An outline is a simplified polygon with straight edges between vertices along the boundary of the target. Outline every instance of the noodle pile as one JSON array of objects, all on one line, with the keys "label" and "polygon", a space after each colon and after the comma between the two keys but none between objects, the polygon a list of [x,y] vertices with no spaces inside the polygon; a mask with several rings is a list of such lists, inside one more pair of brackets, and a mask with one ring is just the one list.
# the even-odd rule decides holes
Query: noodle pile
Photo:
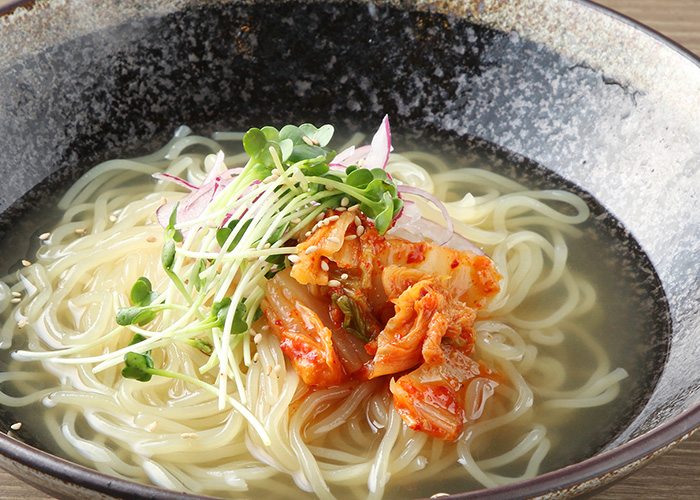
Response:
[{"label": "noodle pile", "polygon": [[[115,325],[115,311],[129,304],[129,289],[140,276],[149,276],[155,288],[167,281],[160,262],[164,231],[154,215],[165,197],[169,202],[184,195],[171,184],[150,180],[153,173],[166,172],[197,185],[206,175],[214,154],[240,140],[243,134],[217,133],[211,138],[199,137],[183,126],[162,150],[138,159],[109,161],[92,169],[70,189],[60,203],[63,219],[41,246],[36,258],[1,283],[0,310],[4,310],[0,346],[38,352],[16,356],[11,370],[0,375],[0,404],[20,408],[37,402],[51,408],[42,419],[66,456],[108,474],[176,490],[232,498],[249,498],[260,492],[284,499],[298,494],[298,487],[321,498],[382,498],[395,483],[418,496],[446,490],[463,491],[468,477],[474,480],[472,487],[492,487],[536,475],[551,446],[548,426],[555,413],[605,404],[615,399],[626,371],[613,368],[597,340],[576,323],[596,306],[596,290],[567,267],[567,243],[581,235],[575,226],[587,220],[589,212],[583,199],[564,191],[532,191],[504,177],[476,168],[452,169],[438,158],[420,151],[391,155],[387,171],[402,183],[429,191],[444,201],[461,234],[485,250],[503,276],[500,293],[477,318],[474,358],[495,369],[505,380],[483,406],[477,397],[466,413],[471,418],[457,442],[447,442],[408,429],[394,408],[384,380],[353,383],[309,393],[283,354],[274,335],[241,334],[231,338],[234,360],[226,392],[250,412],[250,419],[212,394],[185,381],[155,376],[146,383],[121,377],[122,363],[100,361],[102,355],[125,348],[136,330]],[[215,384],[219,371],[201,350],[170,337],[151,346],[155,366]],[[589,363],[577,374],[554,354],[571,343],[586,350],[580,356]],[[248,155],[227,153],[225,162],[229,169],[244,164]],[[159,329],[177,320],[177,312],[167,311],[152,326]],[[482,393],[484,380],[477,378],[469,387],[467,397]],[[421,205],[424,215],[439,220],[439,213]],[[75,362],[93,356],[92,362]]]}]

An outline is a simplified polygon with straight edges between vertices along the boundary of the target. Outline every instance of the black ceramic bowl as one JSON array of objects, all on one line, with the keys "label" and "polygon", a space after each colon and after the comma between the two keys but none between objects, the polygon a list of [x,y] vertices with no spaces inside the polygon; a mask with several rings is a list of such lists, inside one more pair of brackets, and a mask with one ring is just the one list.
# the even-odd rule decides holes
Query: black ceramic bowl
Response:
[{"label": "black ceramic bowl", "polygon": [[[480,148],[515,165],[511,174],[524,177],[548,168],[547,182],[581,186],[589,195],[596,216],[619,244],[610,253],[629,265],[621,271],[642,284],[642,300],[649,300],[650,319],[634,340],[639,348],[619,357],[635,377],[632,408],[601,431],[606,440],[593,449],[574,451],[570,465],[527,481],[476,493],[465,493],[458,498],[565,498],[588,493],[637,468],[700,425],[700,240],[700,66],[690,56],[634,25],[588,3],[574,0],[404,1],[143,0],[139,2],[39,0],[0,19],[0,225],[6,245],[21,254],[27,245],[12,238],[26,210],[47,210],[49,194],[103,159],[154,149],[182,122],[204,133],[213,129],[307,121],[370,129],[388,112],[399,135],[413,141],[431,141],[445,148]],[[4,434],[0,436],[0,466],[39,488],[62,498],[192,499],[196,498],[110,478],[56,458]],[[10,410],[3,409],[0,428],[5,432],[13,422]]]}]

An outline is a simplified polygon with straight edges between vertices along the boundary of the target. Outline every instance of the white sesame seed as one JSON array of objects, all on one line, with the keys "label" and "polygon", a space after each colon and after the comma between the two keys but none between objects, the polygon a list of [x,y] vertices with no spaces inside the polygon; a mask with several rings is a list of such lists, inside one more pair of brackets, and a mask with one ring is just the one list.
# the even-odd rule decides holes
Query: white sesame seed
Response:
[{"label": "white sesame seed", "polygon": [[337,280],[331,280],[328,282],[328,286],[333,287],[337,287],[341,286],[341,282]]},{"label": "white sesame seed", "polygon": [[349,211],[353,212],[359,209],[359,203],[348,208],[348,212]]},{"label": "white sesame seed", "polygon": [[329,270],[329,266],[327,262],[322,260],[321,265],[322,270],[328,272]]},{"label": "white sesame seed", "polygon": [[291,222],[291,223],[295,224],[299,224],[301,221],[301,219],[297,217],[297,218],[292,219]]},{"label": "white sesame seed", "polygon": [[320,221],[321,220],[325,217],[325,213],[323,212],[319,213],[316,217],[316,220]]},{"label": "white sesame seed", "polygon": [[180,434],[180,438],[185,439],[194,439],[199,438],[199,434],[191,432],[186,432],[188,433],[184,433]]},{"label": "white sesame seed", "polygon": [[357,237],[357,235],[347,235],[349,236],[345,236],[345,240],[347,241],[356,239]]},{"label": "white sesame seed", "polygon": [[76,234],[83,234],[87,231],[83,228],[78,228],[80,229],[75,229],[74,232]]},{"label": "white sesame seed", "polygon": [[24,267],[27,267],[31,265],[31,262],[27,260],[22,260],[21,262]]},{"label": "white sesame seed", "polygon": [[301,260],[299,256],[294,254],[292,254],[288,256],[289,261],[293,263],[296,263],[300,261]]},{"label": "white sesame seed", "polygon": [[27,324],[27,320],[23,318],[19,320],[17,325],[19,329],[20,328],[24,328]]},{"label": "white sesame seed", "polygon": [[205,222],[207,227],[214,228],[218,227],[218,225],[216,221],[210,219]]},{"label": "white sesame seed", "polygon": [[307,238],[310,237],[312,233],[311,231],[307,231],[305,234],[306,239]]},{"label": "white sesame seed", "polygon": [[318,247],[315,245],[311,245],[305,250],[305,254],[308,255],[312,254],[318,250]]},{"label": "white sesame seed", "polygon": [[271,243],[270,242],[266,242],[263,246],[263,249],[269,249],[271,247]]},{"label": "white sesame seed", "polygon": [[278,176],[282,173],[276,168],[275,168],[271,170],[271,174],[274,175]]},{"label": "white sesame seed", "polygon": [[266,332],[270,331],[270,329],[269,325],[263,325],[261,328],[261,330]]},{"label": "white sesame seed", "polygon": [[257,346],[262,340],[262,334],[258,333],[254,336],[254,342]]},{"label": "white sesame seed", "polygon": [[159,424],[157,420],[155,420],[146,427],[146,430],[149,432],[155,432],[155,431],[158,427]]},{"label": "white sesame seed", "polygon": [[10,302],[14,304],[21,302],[21,298],[17,297],[10,300]]},{"label": "white sesame seed", "polygon": [[354,221],[357,226],[361,226],[362,224],[362,222],[359,216],[356,215],[354,219]]},{"label": "white sesame seed", "polygon": [[336,211],[341,212],[343,212],[347,210],[347,208],[343,207],[338,207],[337,206]]},{"label": "white sesame seed", "polygon": [[331,221],[335,221],[339,219],[341,217],[337,215],[333,215],[329,217],[326,220],[330,222]]},{"label": "white sesame seed", "polygon": [[339,238],[331,236],[332,237],[328,237],[327,240],[328,242],[334,244],[338,244],[341,242]]},{"label": "white sesame seed", "polygon": [[278,365],[275,366],[273,370],[275,375],[275,376],[279,378],[282,372],[282,366],[278,364]]},{"label": "white sesame seed", "polygon": [[360,169],[364,164],[365,162],[365,160],[366,159],[362,158],[358,161],[357,165]]},{"label": "white sesame seed", "polygon": [[347,273],[343,273],[341,276],[342,281],[343,280],[347,280],[349,276]]},{"label": "white sesame seed", "polygon": [[13,297],[20,297],[23,295],[20,292],[14,291],[11,293]]},{"label": "white sesame seed", "polygon": [[363,234],[365,230],[364,226],[358,226],[356,232],[356,233],[358,237],[362,235]]},{"label": "white sesame seed", "polygon": [[50,237],[51,233],[50,232],[46,232],[38,236],[39,240],[44,241],[48,239]]},{"label": "white sesame seed", "polygon": [[116,222],[117,220],[117,216],[115,215],[111,215],[110,214],[109,219],[112,222]]},{"label": "white sesame seed", "polygon": [[340,203],[342,207],[347,207],[347,206],[349,203],[349,198],[345,197],[343,197]]},{"label": "white sesame seed", "polygon": [[253,362],[256,363],[259,361],[260,354],[257,352],[253,355]]},{"label": "white sesame seed", "polygon": [[11,429],[15,431],[21,430],[22,424],[21,422],[18,422],[11,425],[10,428]]},{"label": "white sesame seed", "polygon": [[268,375],[269,376],[272,371],[272,369],[273,369],[271,365],[268,365],[266,368],[266,375]]},{"label": "white sesame seed", "polygon": [[151,235],[149,235],[146,239],[147,242],[156,242],[157,240],[157,238],[155,236]]},{"label": "white sesame seed", "polygon": [[313,146],[314,144],[314,142],[308,137],[304,135],[303,137],[302,135],[302,140],[309,146]]}]

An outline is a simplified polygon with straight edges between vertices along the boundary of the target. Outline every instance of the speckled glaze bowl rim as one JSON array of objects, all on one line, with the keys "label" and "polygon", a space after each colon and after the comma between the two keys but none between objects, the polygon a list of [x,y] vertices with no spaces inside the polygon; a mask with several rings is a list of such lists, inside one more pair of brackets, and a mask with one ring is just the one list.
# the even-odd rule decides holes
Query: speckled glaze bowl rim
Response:
[{"label": "speckled glaze bowl rim", "polygon": [[[450,498],[474,498],[495,500],[568,498],[577,495],[591,492],[633,472],[691,435],[700,427],[700,401],[675,417],[653,429],[623,444],[582,461],[529,479],[498,487],[454,494]],[[104,494],[110,498],[146,498],[154,500],[210,500],[215,497],[171,491],[152,486],[113,477],[55,456],[19,441],[11,436],[0,433],[0,467],[5,468],[3,462],[10,461],[55,478],[59,481]],[[684,56],[690,63],[700,67],[700,58],[661,33],[629,17],[589,0],[551,0],[570,2],[598,11],[632,27],[636,31],[660,41],[666,50],[672,50]],[[13,0],[0,8],[0,16],[11,12],[20,6],[33,4],[35,0]]]}]

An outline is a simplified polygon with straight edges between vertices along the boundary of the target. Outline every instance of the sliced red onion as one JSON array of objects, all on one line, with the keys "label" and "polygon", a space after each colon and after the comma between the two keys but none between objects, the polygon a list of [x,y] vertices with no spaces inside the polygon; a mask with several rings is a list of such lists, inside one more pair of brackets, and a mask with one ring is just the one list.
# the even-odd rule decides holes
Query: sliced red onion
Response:
[{"label": "sliced red onion", "polygon": [[231,168],[223,172],[219,177],[223,179],[235,177],[242,173],[243,172],[245,167],[234,167],[236,168]]},{"label": "sliced red onion", "polygon": [[428,219],[420,217],[416,220],[411,217],[406,217],[406,220],[397,219],[395,226],[389,230],[388,234],[415,242],[423,241],[427,238],[442,246],[461,251],[470,251],[478,255],[486,255],[479,247],[469,240],[458,233],[449,231],[444,227],[437,223]]},{"label": "sliced red onion", "polygon": [[151,176],[158,180],[168,181],[192,191],[199,189],[197,187],[182,179],[173,175],[165,173],[155,173]]},{"label": "sliced red onion", "polygon": [[485,255],[483,251],[477,246],[466,238],[457,233],[452,229],[446,228],[435,222],[423,217],[419,207],[412,201],[406,200],[402,211],[395,221],[393,226],[388,233],[392,235],[416,242],[423,241],[427,238],[442,246],[464,251],[471,251],[478,255]]},{"label": "sliced red onion", "polygon": [[160,206],[156,211],[156,216],[158,221],[163,228],[166,228],[169,224],[170,218],[174,209],[176,205],[176,202],[169,202]]},{"label": "sliced red onion", "polygon": [[[196,219],[201,215],[214,198],[219,190],[229,184],[234,179],[231,177],[224,179],[221,177],[228,174],[234,169],[229,169],[221,174],[217,174],[224,164],[224,153],[220,150],[217,154],[215,162],[202,183],[199,187],[194,186],[187,182],[177,177],[167,174],[154,174],[154,177],[172,182],[191,190],[192,192],[182,199],[177,207],[176,222],[180,224]],[[159,222],[164,228],[168,226],[174,204],[168,203],[157,210],[157,218]]]},{"label": "sliced red onion", "polygon": [[388,115],[385,115],[379,128],[372,140],[370,150],[362,167],[370,169],[377,168],[385,169],[391,149],[391,136]]},{"label": "sliced red onion", "polygon": [[345,161],[354,154],[355,149],[356,149],[354,145],[352,145],[336,155],[332,161],[329,165],[336,165],[341,166],[345,165]]},{"label": "sliced red onion", "polygon": [[398,188],[399,193],[403,193],[410,194],[421,197],[429,201],[439,209],[446,222],[446,228],[450,233],[454,232],[453,222],[445,205],[436,197],[430,193],[424,190],[410,186],[404,185],[399,185]]},{"label": "sliced red onion", "polygon": [[206,185],[182,199],[178,207],[176,221],[178,224],[183,223],[196,219],[202,214],[214,197],[217,189],[217,182],[212,182]]},{"label": "sliced red onion", "polygon": [[220,177],[221,173],[220,171],[224,164],[225,154],[220,150],[216,155],[214,163],[202,182],[200,188],[204,187],[211,182],[215,182],[218,177]]},{"label": "sliced red onion", "polygon": [[351,146],[337,155],[332,161],[329,166],[332,168],[340,167],[345,168],[352,165],[358,165],[361,160],[364,160],[363,168],[380,168],[385,169],[388,162],[389,155],[392,149],[391,144],[391,138],[388,114],[383,119],[379,128],[373,137],[371,144],[356,148]]},{"label": "sliced red onion", "polygon": [[344,169],[352,165],[357,165],[362,160],[366,159],[370,151],[371,147],[369,144],[361,147],[356,148],[352,146],[337,155],[328,166],[333,167],[341,167]]},{"label": "sliced red onion", "polygon": [[409,226],[422,218],[422,214],[420,210],[416,204],[412,201],[404,200],[404,203],[400,213],[396,216],[393,227],[399,228],[397,227]]}]

